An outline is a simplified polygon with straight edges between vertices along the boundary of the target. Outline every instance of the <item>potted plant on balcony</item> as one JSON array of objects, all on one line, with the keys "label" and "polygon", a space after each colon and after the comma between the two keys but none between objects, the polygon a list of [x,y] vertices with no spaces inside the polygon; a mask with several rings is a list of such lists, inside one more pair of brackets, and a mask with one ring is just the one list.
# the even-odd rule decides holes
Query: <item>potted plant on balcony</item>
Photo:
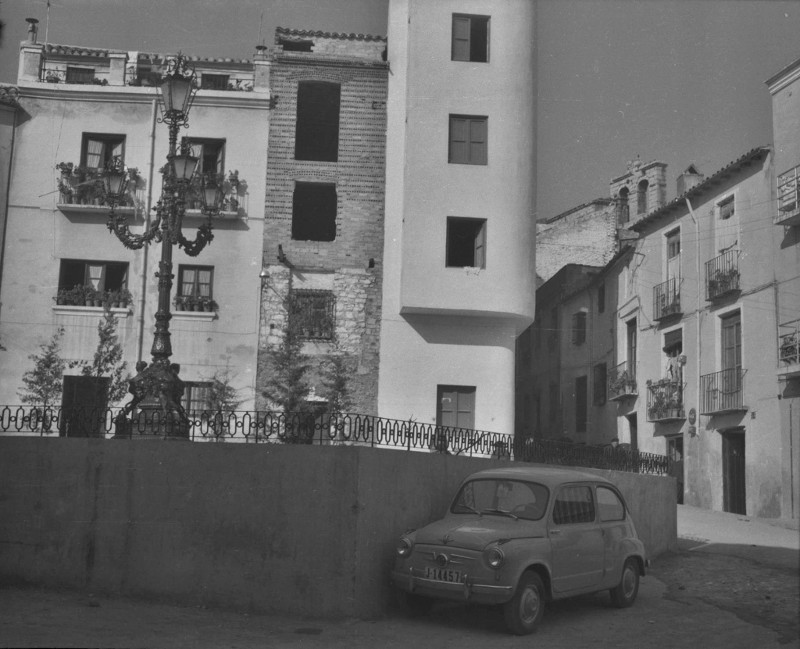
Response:
[{"label": "potted plant on balcony", "polygon": [[196,310],[200,310],[210,312],[217,308],[216,302],[211,298],[207,296],[199,296],[197,299],[197,303],[200,308]]},{"label": "potted plant on balcony", "polygon": [[103,298],[102,293],[98,291],[92,286],[84,286],[84,306],[101,306]]},{"label": "potted plant on balcony", "polygon": [[796,333],[782,336],[780,347],[780,361],[790,364],[797,363],[800,359],[800,333],[796,332]]}]

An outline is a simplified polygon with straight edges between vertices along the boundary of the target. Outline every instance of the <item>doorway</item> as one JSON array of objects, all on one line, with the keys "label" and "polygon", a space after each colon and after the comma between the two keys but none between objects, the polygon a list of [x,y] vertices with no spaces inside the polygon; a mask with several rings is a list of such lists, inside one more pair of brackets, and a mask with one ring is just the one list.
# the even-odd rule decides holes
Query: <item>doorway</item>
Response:
[{"label": "doorway", "polygon": [[731,513],[746,514],[745,452],[745,439],[744,430],[738,430],[723,432],[722,437],[723,485],[723,510]]}]

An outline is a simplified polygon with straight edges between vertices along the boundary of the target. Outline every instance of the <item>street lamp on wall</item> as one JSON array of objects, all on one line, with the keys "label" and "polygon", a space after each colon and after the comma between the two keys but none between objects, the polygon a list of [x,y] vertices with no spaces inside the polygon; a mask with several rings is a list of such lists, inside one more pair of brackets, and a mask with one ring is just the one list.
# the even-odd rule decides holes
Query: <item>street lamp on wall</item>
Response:
[{"label": "street lamp on wall", "polygon": [[158,435],[168,438],[189,438],[189,420],[181,404],[184,385],[178,376],[179,366],[169,362],[172,354],[169,324],[171,318],[170,303],[173,276],[172,251],[175,244],[191,256],[196,256],[213,240],[212,217],[220,212],[224,196],[219,182],[212,190],[212,183],[201,178],[203,211],[208,220],[198,228],[194,240],[187,239],[182,230],[186,201],[200,159],[185,149],[178,151],[177,136],[181,127],[188,127],[188,116],[196,90],[196,75],[185,57],[179,53],[169,64],[163,81],[159,87],[160,123],[166,123],[169,131],[169,147],[166,164],[162,169],[162,192],[154,209],[156,215],[142,234],[131,233],[126,214],[115,212],[115,207],[120,204],[128,183],[128,175],[118,159],[106,168],[103,179],[110,208],[107,226],[128,249],[135,250],[153,242],[161,243],[161,256],[158,273],[158,308],[156,312],[151,364],[137,363],[137,374],[129,383],[133,397],[115,420],[117,436],[129,437],[135,427],[139,433]]}]

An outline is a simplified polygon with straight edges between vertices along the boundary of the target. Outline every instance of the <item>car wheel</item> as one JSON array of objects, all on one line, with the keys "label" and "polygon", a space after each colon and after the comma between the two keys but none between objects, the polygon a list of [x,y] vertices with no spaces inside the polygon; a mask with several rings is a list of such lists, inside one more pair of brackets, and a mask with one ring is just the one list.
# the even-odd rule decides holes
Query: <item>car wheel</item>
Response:
[{"label": "car wheel", "polygon": [[415,616],[425,615],[430,612],[430,610],[433,604],[433,599],[431,598],[411,593],[406,593],[405,598],[406,607],[409,613]]},{"label": "car wheel", "polygon": [[639,587],[639,569],[637,560],[632,558],[628,558],[623,566],[622,575],[619,584],[610,591],[611,600],[613,605],[619,608],[623,608],[631,606],[634,602],[637,596]]},{"label": "car wheel", "polygon": [[529,571],[524,573],[520,579],[515,593],[512,599],[504,605],[504,614],[506,625],[511,632],[517,635],[526,635],[535,631],[543,615],[545,599],[545,591],[542,581],[538,574]]}]

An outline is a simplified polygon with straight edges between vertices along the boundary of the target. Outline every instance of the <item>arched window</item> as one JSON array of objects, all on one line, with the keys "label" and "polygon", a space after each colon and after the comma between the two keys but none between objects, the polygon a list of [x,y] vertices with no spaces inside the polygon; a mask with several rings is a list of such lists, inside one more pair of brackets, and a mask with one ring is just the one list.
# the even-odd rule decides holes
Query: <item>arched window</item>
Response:
[{"label": "arched window", "polygon": [[618,220],[619,224],[624,224],[628,222],[630,217],[629,204],[629,190],[626,186],[619,190],[618,199]]},{"label": "arched window", "polygon": [[639,182],[638,186],[637,199],[637,214],[643,214],[647,212],[647,196],[649,183],[646,179]]}]

